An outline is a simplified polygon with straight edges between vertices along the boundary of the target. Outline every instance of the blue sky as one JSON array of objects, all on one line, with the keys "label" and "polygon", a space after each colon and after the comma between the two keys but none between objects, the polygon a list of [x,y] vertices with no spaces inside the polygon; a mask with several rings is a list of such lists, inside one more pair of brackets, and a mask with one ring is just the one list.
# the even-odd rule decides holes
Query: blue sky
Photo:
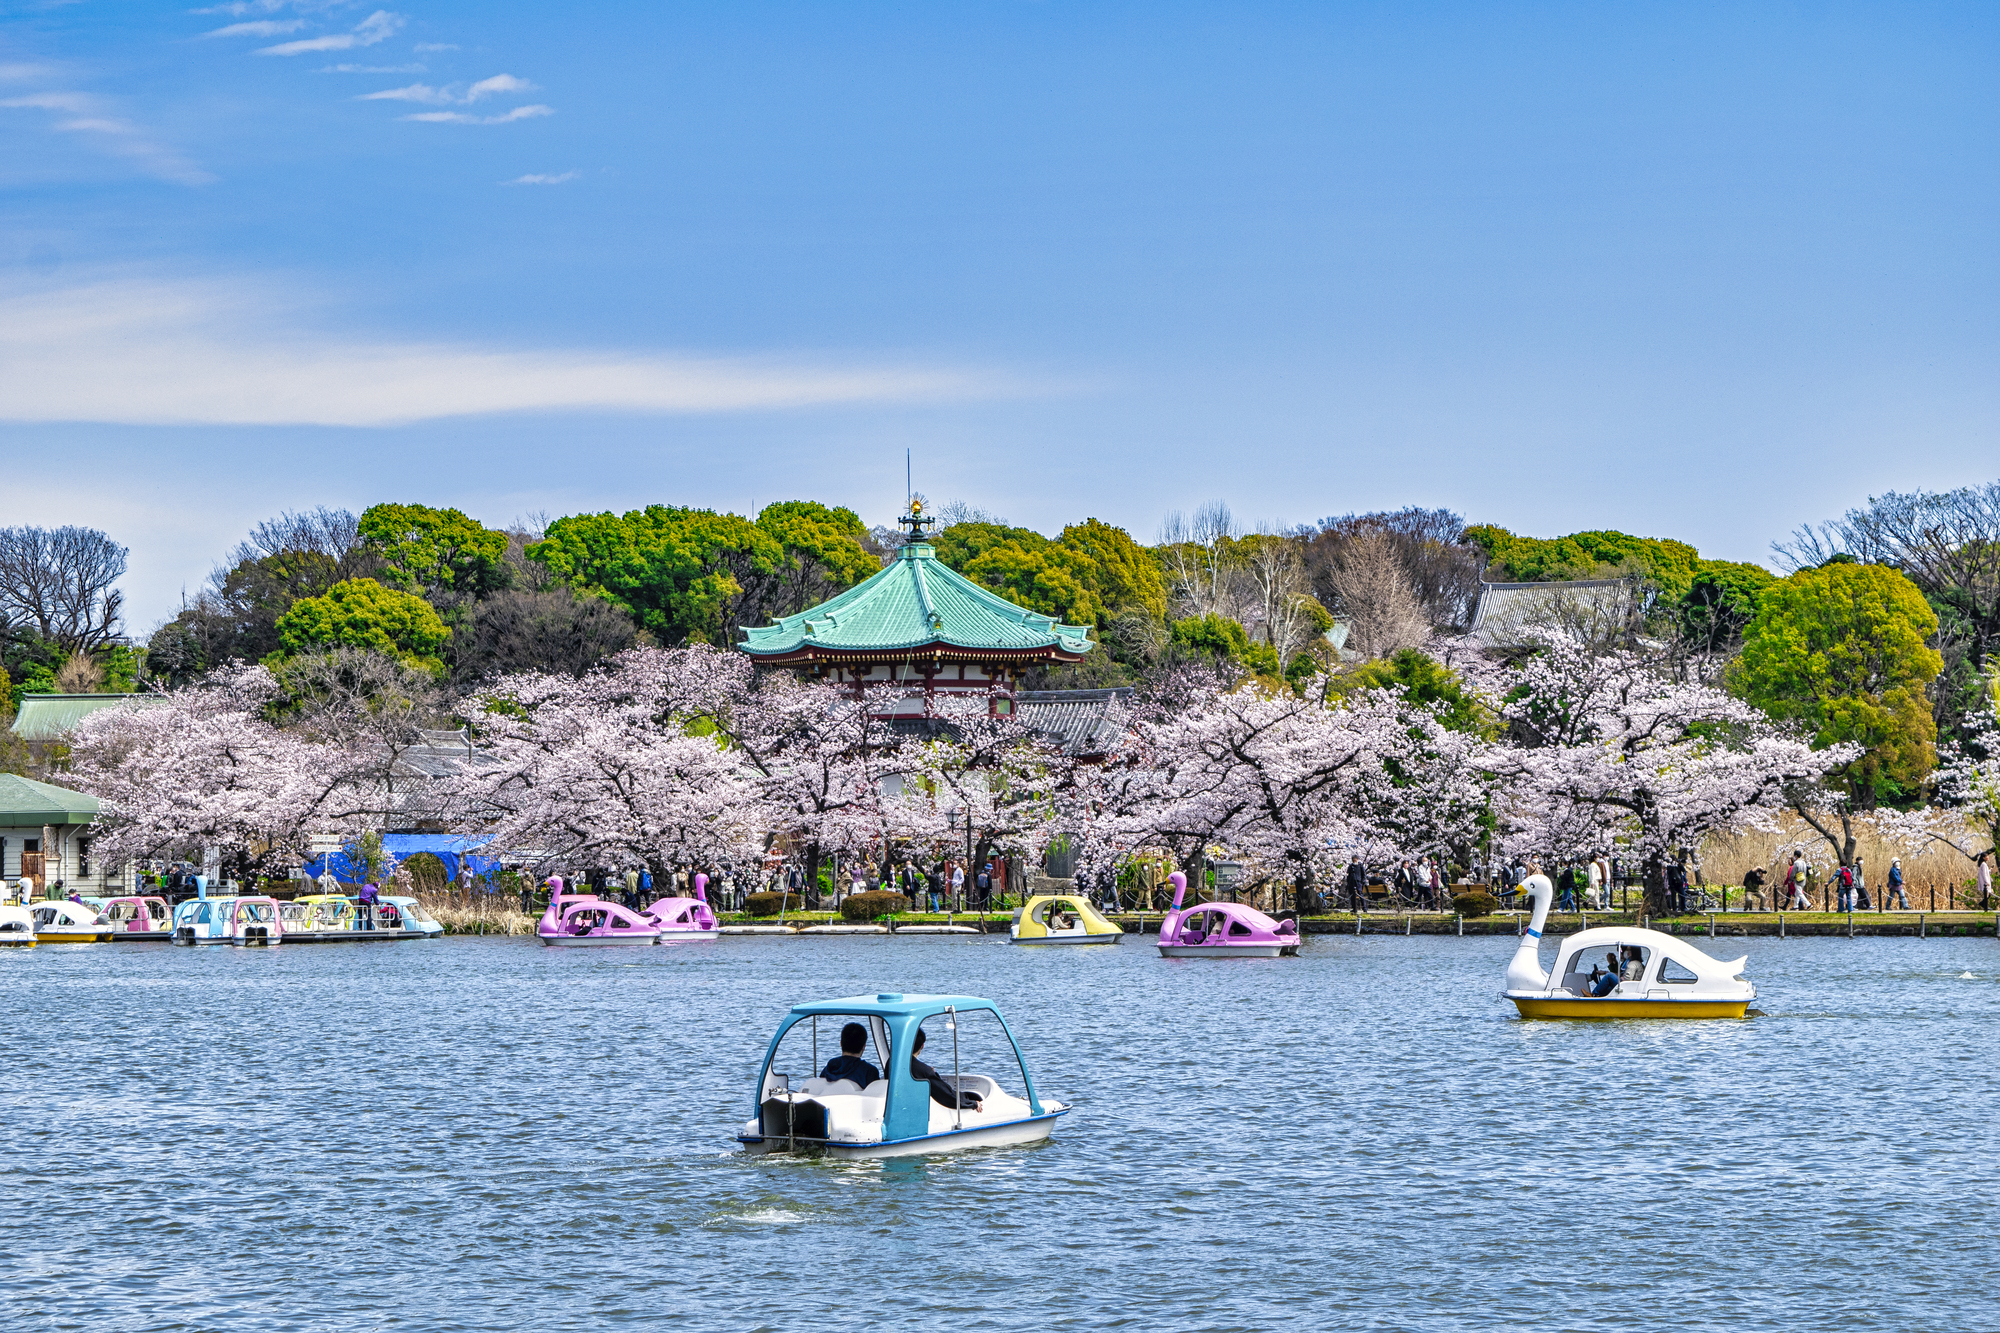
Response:
[{"label": "blue sky", "polygon": [[1713,557],[1761,559],[1770,540],[1887,489],[1955,486],[1996,476],[1997,11],[1989,5],[1215,4],[606,5],[241,3],[201,8],[0,0],[0,413],[10,522],[91,522],[132,546],[131,625],[148,630],[252,523],[281,509],[394,500],[456,505],[488,521],[664,502],[735,508],[809,496],[889,519],[913,448],[919,487],[1049,531],[1091,514],[1152,538],[1164,513],[1220,497],[1252,525],[1418,503],[1544,536],[1598,526],[1689,540]]}]

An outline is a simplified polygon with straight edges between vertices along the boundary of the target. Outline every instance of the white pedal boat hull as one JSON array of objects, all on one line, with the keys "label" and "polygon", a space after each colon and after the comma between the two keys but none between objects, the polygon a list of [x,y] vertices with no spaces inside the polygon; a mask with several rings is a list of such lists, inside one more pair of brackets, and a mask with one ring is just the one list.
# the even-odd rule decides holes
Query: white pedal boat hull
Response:
[{"label": "white pedal boat hull", "polygon": [[[991,1125],[944,1131],[915,1138],[882,1143],[831,1143],[810,1145],[811,1150],[841,1159],[873,1159],[952,1152],[976,1148],[1013,1146],[1046,1140],[1051,1134],[1056,1121],[1068,1108],[1047,1111],[1041,1116]],[[744,1136],[739,1139],[749,1153],[768,1153],[786,1151],[786,1140],[774,1137],[758,1138]]]},{"label": "white pedal boat hull", "polygon": [[712,930],[702,931],[678,931],[668,930],[662,932],[657,942],[664,945],[712,942],[719,938],[719,931]]},{"label": "white pedal boat hull", "polygon": [[1011,935],[1012,942],[1019,945],[1028,946],[1099,945],[1115,944],[1123,937],[1122,933],[1085,934],[1080,932],[1073,934],[1066,933],[1024,938],[1017,935]]},{"label": "white pedal boat hull", "polygon": [[550,936],[538,934],[536,938],[545,946],[560,947],[649,947],[660,942],[658,936],[628,935]]},{"label": "white pedal boat hull", "polygon": [[1286,949],[1296,950],[1297,946],[1274,943],[1258,943],[1238,945],[1158,945],[1161,956],[1179,958],[1273,958],[1281,956]]}]

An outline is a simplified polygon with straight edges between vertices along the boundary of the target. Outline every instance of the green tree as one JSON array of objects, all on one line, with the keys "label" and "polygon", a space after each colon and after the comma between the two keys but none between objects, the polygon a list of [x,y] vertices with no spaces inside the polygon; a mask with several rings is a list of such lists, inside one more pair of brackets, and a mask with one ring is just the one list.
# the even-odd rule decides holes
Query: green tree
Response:
[{"label": "green tree", "polygon": [[877,573],[881,563],[868,547],[868,528],[852,510],[808,501],[783,501],[766,506],[757,516],[756,525],[776,542],[783,553],[767,591],[748,612],[759,620],[791,614],[813,606]]},{"label": "green tree", "polygon": [[528,548],[527,555],[577,590],[603,596],[629,611],[643,626],[667,644],[706,643],[728,646],[740,624],[761,623],[754,591],[778,572],[785,550],[765,529],[742,517],[689,508],[653,505],[618,516],[608,513],[568,517],[551,524],[543,540]]},{"label": "green tree", "polygon": [[1704,560],[1699,562],[1693,580],[1677,608],[1684,637],[1714,652],[1734,645],[1757,614],[1762,594],[1778,581],[1776,576],[1762,566],[1746,563]]},{"label": "green tree", "polygon": [[1476,525],[1465,530],[1465,539],[1485,550],[1490,561],[1507,580],[1523,582],[1558,581],[1599,577],[1627,569],[1651,581],[1666,602],[1678,603],[1692,585],[1702,562],[1696,548],[1672,539],[1641,538],[1614,531],[1588,531],[1552,539],[1521,537],[1495,525]]},{"label": "green tree", "polygon": [[1093,518],[1067,526],[1056,540],[1029,529],[988,522],[955,523],[933,541],[941,562],[987,588],[1022,605],[1065,622],[1108,628],[1116,617],[1137,610],[1157,622],[1165,622],[1168,605],[1167,589],[1156,558],[1122,530]]},{"label": "green tree", "polygon": [[1817,749],[1848,741],[1865,747],[1863,755],[1835,775],[1855,809],[1868,809],[1881,802],[1913,798],[1936,762],[1936,731],[1925,690],[1942,669],[1942,658],[1928,643],[1939,623],[1921,592],[1900,573],[1884,566],[1835,562],[1776,582],[1761,594],[1758,612],[1745,631],[1743,651],[1728,674],[1731,689],[1777,718],[1795,720],[1810,730]]},{"label": "green tree", "polygon": [[386,587],[373,579],[353,579],[334,585],[324,596],[299,599],[276,623],[284,653],[292,654],[323,646],[347,646],[380,652],[437,676],[446,668],[437,653],[451,633],[432,605],[417,595]]},{"label": "green tree", "polygon": [[1411,700],[1440,707],[1441,722],[1450,730],[1481,735],[1491,739],[1497,735],[1497,718],[1475,693],[1467,689],[1461,677],[1444,664],[1414,648],[1404,648],[1391,657],[1366,662],[1341,673],[1333,683],[1331,693],[1342,698],[1369,688],[1400,686]]},{"label": "green tree", "polygon": [[1233,619],[1214,613],[1172,622],[1170,636],[1171,644],[1185,656],[1207,656],[1219,662],[1242,664],[1249,652],[1249,639],[1244,627]]},{"label": "green tree", "polygon": [[1168,593],[1158,560],[1124,530],[1093,518],[1064,527],[1057,543],[1090,559],[1095,567],[1086,583],[1104,610],[1100,626],[1110,618],[1130,610],[1142,611],[1157,621],[1164,621],[1168,613]]},{"label": "green tree", "polygon": [[505,559],[508,542],[506,532],[490,530],[456,509],[438,509],[422,505],[378,504],[364,511],[359,521],[359,535],[382,561],[381,581],[387,586],[420,595],[438,605],[474,598],[509,585],[509,574]]}]

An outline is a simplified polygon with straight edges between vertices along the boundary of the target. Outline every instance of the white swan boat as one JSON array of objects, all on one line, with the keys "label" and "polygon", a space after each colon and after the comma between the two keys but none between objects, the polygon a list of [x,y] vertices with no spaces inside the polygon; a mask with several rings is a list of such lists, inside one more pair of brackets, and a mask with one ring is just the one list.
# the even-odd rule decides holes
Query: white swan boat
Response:
[{"label": "white swan boat", "polygon": [[1748,956],[1728,961],[1714,959],[1678,937],[1647,929],[1620,927],[1589,928],[1563,938],[1553,969],[1541,968],[1538,947],[1555,890],[1546,877],[1536,873],[1524,883],[1534,905],[1531,921],[1507,967],[1505,997],[1514,1002],[1523,1018],[1742,1018],[1757,991],[1741,974]]},{"label": "white swan boat", "polygon": [[13,903],[0,904],[0,946],[32,947],[38,944],[33,917],[27,907]]}]

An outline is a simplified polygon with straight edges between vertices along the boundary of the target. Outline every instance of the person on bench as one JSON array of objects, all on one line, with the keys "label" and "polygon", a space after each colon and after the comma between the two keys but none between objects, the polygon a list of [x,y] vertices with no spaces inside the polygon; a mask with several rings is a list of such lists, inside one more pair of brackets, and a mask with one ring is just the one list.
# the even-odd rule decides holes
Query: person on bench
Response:
[{"label": "person on bench", "polygon": [[919,1027],[914,1040],[910,1061],[910,1071],[913,1078],[928,1082],[932,1100],[948,1108],[981,1110],[981,1100],[977,1095],[969,1092],[960,1093],[930,1066],[917,1058],[926,1043],[926,1033]]},{"label": "person on bench", "polygon": [[850,1022],[842,1028],[840,1041],[842,1054],[827,1063],[820,1077],[829,1082],[846,1079],[864,1088],[881,1077],[877,1068],[860,1057],[867,1045],[867,1030],[861,1023]]}]

